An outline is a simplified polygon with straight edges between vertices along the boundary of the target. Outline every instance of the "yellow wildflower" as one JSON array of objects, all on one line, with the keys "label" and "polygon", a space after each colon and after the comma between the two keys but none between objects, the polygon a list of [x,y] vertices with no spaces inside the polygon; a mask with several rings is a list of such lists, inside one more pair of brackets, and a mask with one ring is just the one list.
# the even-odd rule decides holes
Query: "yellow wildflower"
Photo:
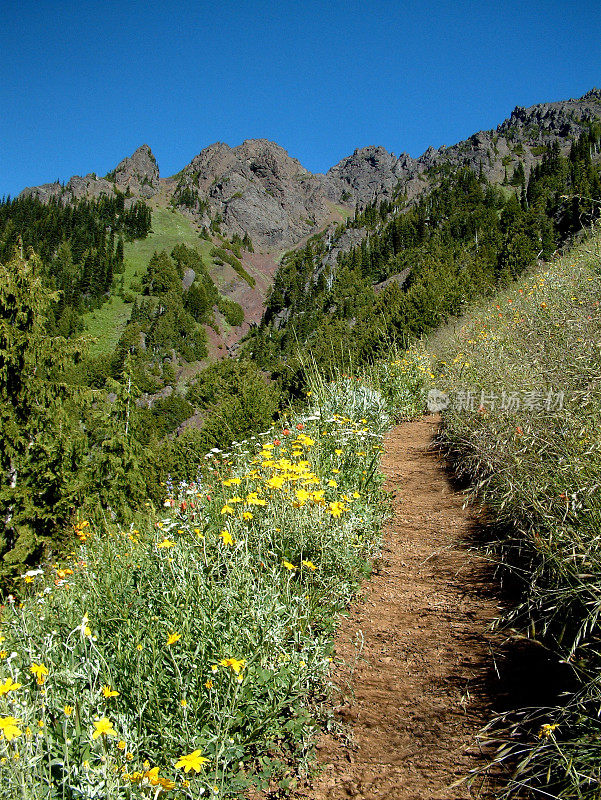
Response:
[{"label": "yellow wildflower", "polygon": [[209,760],[201,755],[202,751],[200,750],[196,750],[189,754],[181,757],[175,764],[175,768],[183,769],[187,775],[192,770],[199,773],[202,768],[202,765]]},{"label": "yellow wildflower", "polygon": [[547,723],[542,725],[538,735],[539,738],[546,738],[550,737],[553,731],[558,727],[558,723]]},{"label": "yellow wildflower", "polygon": [[246,661],[242,659],[229,658],[227,659],[223,659],[219,662],[222,666],[226,667],[230,667],[235,674],[238,675],[244,667],[246,663]]},{"label": "yellow wildflower", "polygon": [[92,633],[90,628],[88,624],[89,620],[87,613],[83,616],[81,624],[79,627],[82,636],[89,638],[91,638]]},{"label": "yellow wildflower", "polygon": [[11,691],[15,691],[21,688],[22,684],[13,681],[12,677],[8,677],[4,682],[0,684],[0,696],[7,694]]},{"label": "yellow wildflower", "polygon": [[224,545],[229,545],[227,546],[233,545],[233,539],[230,532],[227,530],[222,530],[219,535],[222,539]]},{"label": "yellow wildflower", "polygon": [[72,713],[74,709],[73,706],[67,705],[65,705],[63,709],[64,712],[67,717],[71,716]]},{"label": "yellow wildflower", "polygon": [[295,565],[288,561],[284,559],[283,562],[283,566],[284,564],[285,568],[291,571],[293,571],[296,569]]},{"label": "yellow wildflower", "polygon": [[10,715],[9,717],[0,718],[0,731],[7,740],[10,741],[23,733],[18,726],[20,721]]},{"label": "yellow wildflower", "polygon": [[347,510],[345,506],[341,501],[334,501],[329,504],[328,507],[329,512],[335,517],[340,517],[343,511]]},{"label": "yellow wildflower", "polygon": [[158,544],[157,543],[157,548],[170,548],[175,546],[175,542],[170,540],[166,537],[163,541]]},{"label": "yellow wildflower", "polygon": [[92,735],[92,739],[98,739],[101,735],[110,736],[117,736],[117,734],[113,727],[113,724],[106,718],[102,718],[93,722],[95,729]]},{"label": "yellow wildflower", "polygon": [[317,568],[315,564],[313,564],[313,562],[309,560],[303,560],[301,564],[314,572]]},{"label": "yellow wildflower", "polygon": [[155,767],[151,769],[148,769],[145,773],[144,777],[147,778],[151,785],[155,786],[160,785],[160,782],[158,776],[159,771],[159,767]]},{"label": "yellow wildflower", "polygon": [[102,685],[102,691],[104,698],[107,698],[119,696],[119,692],[113,689],[108,685],[104,685],[103,687]]},{"label": "yellow wildflower", "polygon": [[30,670],[36,677],[38,685],[43,685],[46,679],[46,675],[48,674],[48,670],[46,666],[42,663],[38,664],[32,663]]},{"label": "yellow wildflower", "polygon": [[306,490],[301,488],[296,490],[296,496],[299,504],[304,505],[311,497],[311,493]]},{"label": "yellow wildflower", "polygon": [[252,492],[247,495],[246,500],[246,505],[264,506],[267,504],[265,499],[259,497],[257,492]]},{"label": "yellow wildflower", "polygon": [[167,647],[175,643],[181,639],[182,635],[183,634],[175,633],[171,633],[168,638],[166,643]]}]

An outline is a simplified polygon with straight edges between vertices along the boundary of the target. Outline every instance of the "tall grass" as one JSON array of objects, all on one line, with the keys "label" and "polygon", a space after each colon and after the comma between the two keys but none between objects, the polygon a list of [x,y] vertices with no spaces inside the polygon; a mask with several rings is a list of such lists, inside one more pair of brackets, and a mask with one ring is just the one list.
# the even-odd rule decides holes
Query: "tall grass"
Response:
[{"label": "tall grass", "polygon": [[599,230],[571,252],[528,277],[458,323],[438,332],[428,342],[438,389],[447,393],[451,402],[444,414],[440,442],[458,470],[472,480],[472,493],[503,533],[491,547],[521,585],[521,601],[508,615],[505,622],[554,651],[558,658],[570,666],[578,688],[555,708],[533,709],[523,715],[520,744],[508,744],[499,757],[514,756],[519,766],[508,791],[534,789],[542,796],[590,798],[601,796],[601,626],[601,368],[601,234]]},{"label": "tall grass", "polygon": [[195,482],[166,486],[162,513],[141,509],[137,523],[124,530],[108,524],[96,527],[81,519],[74,524],[79,543],[68,563],[50,565],[23,575],[23,593],[2,608],[0,635],[0,798],[30,800],[78,800],[82,798],[235,797],[253,787],[288,786],[307,757],[329,680],[336,615],[345,608],[370,568],[386,509],[378,465],[382,444],[383,398],[379,392],[356,381],[351,385],[317,384],[306,411],[291,422],[234,446],[231,453],[209,452]]},{"label": "tall grass", "polygon": [[402,352],[393,347],[387,360],[381,360],[355,368],[351,357],[342,355],[341,361],[347,365],[334,369],[335,380],[326,380],[313,363],[299,356],[306,372],[309,395],[313,395],[316,408],[323,416],[343,412],[353,414],[357,418],[366,417],[377,430],[384,431],[394,421],[413,419],[425,412],[427,391],[431,388],[434,375],[431,371],[430,356],[419,343]]}]

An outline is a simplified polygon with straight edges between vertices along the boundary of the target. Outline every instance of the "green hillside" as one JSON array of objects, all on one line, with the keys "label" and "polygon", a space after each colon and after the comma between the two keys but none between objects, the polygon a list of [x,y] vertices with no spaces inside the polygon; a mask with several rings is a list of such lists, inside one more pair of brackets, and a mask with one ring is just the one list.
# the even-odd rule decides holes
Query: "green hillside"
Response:
[{"label": "green hillside", "polygon": [[208,264],[211,260],[209,256],[211,245],[208,241],[200,238],[191,221],[179,212],[166,208],[154,207],[152,211],[152,228],[147,238],[126,243],[124,250],[124,259],[126,264],[125,283],[129,287],[134,277],[134,273],[142,274],[154,252],[165,251],[169,253],[178,244],[183,244],[199,251]]},{"label": "green hillside", "polygon": [[[178,244],[183,244],[200,252],[207,264],[213,263],[210,255],[211,243],[199,237],[192,223],[180,213],[166,208],[152,208],[152,229],[146,238],[124,243],[124,263],[123,286],[124,292],[132,292],[132,283],[135,288],[154,253],[164,251],[169,253]],[[124,300],[121,296],[114,295],[99,308],[83,316],[87,334],[98,340],[90,346],[91,355],[109,354],[113,352],[130,316],[132,303]]]}]

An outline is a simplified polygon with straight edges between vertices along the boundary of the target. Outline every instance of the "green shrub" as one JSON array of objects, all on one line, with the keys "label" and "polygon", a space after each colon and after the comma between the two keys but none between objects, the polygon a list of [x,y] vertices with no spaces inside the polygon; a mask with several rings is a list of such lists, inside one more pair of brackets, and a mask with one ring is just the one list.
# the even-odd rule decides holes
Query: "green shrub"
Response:
[{"label": "green shrub", "polygon": [[220,296],[218,303],[219,310],[225,318],[228,324],[234,327],[240,326],[244,321],[244,312],[241,306],[236,302],[222,296]]}]

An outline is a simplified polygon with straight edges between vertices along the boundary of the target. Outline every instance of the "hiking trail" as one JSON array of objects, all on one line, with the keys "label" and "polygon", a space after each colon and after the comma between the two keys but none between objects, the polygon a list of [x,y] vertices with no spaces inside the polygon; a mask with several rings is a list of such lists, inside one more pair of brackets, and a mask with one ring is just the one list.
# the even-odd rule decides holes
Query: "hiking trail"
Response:
[{"label": "hiking trail", "polygon": [[491,788],[481,782],[449,788],[472,769],[482,767],[487,762],[477,743],[477,732],[490,718],[494,697],[494,660],[491,653],[490,623],[500,613],[488,562],[466,544],[476,520],[471,512],[463,508],[463,497],[450,485],[442,460],[430,447],[440,419],[432,416],[396,426],[386,437],[382,465],[387,490],[392,493],[393,513],[385,528],[381,556],[375,563],[372,578],[364,585],[362,595],[342,621],[336,639],[336,656],[332,679],[339,689],[335,714],[344,725],[345,738],[323,733],[316,749],[322,772],[292,796],[314,800],[461,800],[493,797]]}]

